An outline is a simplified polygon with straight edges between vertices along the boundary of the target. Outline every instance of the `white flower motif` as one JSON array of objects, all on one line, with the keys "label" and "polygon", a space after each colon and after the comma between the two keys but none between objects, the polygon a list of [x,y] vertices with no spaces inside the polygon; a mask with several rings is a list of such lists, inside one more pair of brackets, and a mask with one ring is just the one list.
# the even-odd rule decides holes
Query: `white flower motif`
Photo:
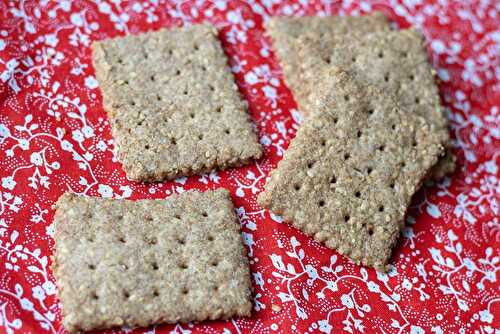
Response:
[{"label": "white flower motif", "polygon": [[111,8],[109,4],[104,2],[100,2],[98,8],[101,13],[107,14],[111,13]]},{"label": "white flower motif", "polygon": [[253,85],[257,83],[258,81],[258,79],[254,72],[248,72],[245,76],[245,80],[249,85]]},{"label": "white flower motif", "polygon": [[140,3],[136,3],[132,5],[132,9],[136,12],[139,13],[143,11],[142,5]]},{"label": "white flower motif", "polygon": [[425,334],[425,331],[419,326],[412,325],[411,328],[410,333],[413,334]]},{"label": "white flower motif", "polygon": [[490,311],[486,309],[487,310],[480,311],[479,313],[481,322],[482,321],[488,323],[492,323],[493,319],[493,317],[492,313],[488,312]]},{"label": "white flower motif", "polygon": [[226,16],[228,21],[233,24],[237,24],[244,20],[243,19],[241,15],[241,13],[234,11],[229,11]]},{"label": "white flower motif", "polygon": [[83,156],[87,161],[91,161],[93,158],[93,154],[89,152],[85,152],[83,155]]},{"label": "white flower motif", "polygon": [[70,19],[71,23],[78,27],[82,27],[84,23],[84,22],[81,15],[78,13],[73,13],[70,17]]},{"label": "white flower motif", "polygon": [[8,81],[10,79],[14,72],[17,67],[19,66],[19,62],[15,59],[10,59],[6,64],[6,70],[3,71],[0,75],[0,79],[4,82]]},{"label": "white flower motif", "polygon": [[72,151],[73,147],[73,146],[69,141],[65,140],[64,139],[61,143],[61,148],[66,151]]},{"label": "white flower motif", "polygon": [[342,305],[346,306],[347,308],[352,309],[354,308],[354,304],[350,296],[346,294],[343,294],[341,297],[341,301]]},{"label": "white flower motif", "polygon": [[270,216],[272,220],[278,223],[281,223],[285,220],[280,216],[276,215],[272,213],[270,213]]},{"label": "white flower motif", "polygon": [[121,196],[121,198],[126,198],[130,197],[130,196],[132,193],[132,189],[128,186],[121,186],[120,188],[123,192]]},{"label": "white flower motif", "polygon": [[120,19],[125,22],[128,22],[129,21],[130,17],[127,13],[121,13],[120,15]]},{"label": "white flower motif", "polygon": [[22,309],[30,311],[34,309],[33,304],[31,301],[26,298],[22,298],[21,301],[21,305]]},{"label": "white flower motif", "polygon": [[460,310],[464,311],[468,311],[470,309],[466,302],[464,300],[460,299],[458,299],[457,302],[458,305]]},{"label": "white flower motif", "polygon": [[262,273],[258,272],[257,272],[253,274],[253,275],[256,285],[259,285],[262,289],[264,285],[264,280],[262,276]]},{"label": "white flower motif", "polygon": [[18,139],[18,143],[20,148],[23,150],[28,150],[29,148],[29,144],[28,140],[24,139]]},{"label": "white flower motif", "polygon": [[13,190],[17,183],[16,182],[13,178],[12,176],[10,176],[2,178],[2,187],[7,188],[5,189]]},{"label": "white flower motif", "polygon": [[327,287],[332,291],[338,291],[338,287],[336,282],[332,281],[328,281],[327,283]]},{"label": "white flower motif", "polygon": [[107,147],[106,143],[102,140],[101,140],[96,144],[96,148],[101,151],[103,152],[106,151]]},{"label": "white flower motif", "polygon": [[308,265],[305,266],[306,271],[309,277],[309,278],[313,279],[313,280],[317,278],[318,276],[317,270],[312,266],[308,264]]},{"label": "white flower motif", "polygon": [[272,141],[270,137],[266,135],[263,135],[260,140],[260,143],[265,146],[270,146],[272,143]]},{"label": "white flower motif", "polygon": [[4,124],[0,124],[0,143],[1,143],[10,136],[10,131]]},{"label": "white flower motif", "polygon": [[94,130],[89,126],[84,126],[82,129],[83,134],[85,137],[86,138],[90,138],[94,136]]},{"label": "white flower motif", "polygon": [[52,47],[56,47],[59,41],[56,35],[54,34],[49,34],[45,36],[45,43],[50,46]]},{"label": "white flower motif", "polygon": [[85,78],[84,83],[86,87],[90,89],[94,89],[98,87],[98,82],[94,76],[89,76]]},{"label": "white flower motif", "polygon": [[70,11],[71,7],[71,1],[67,0],[61,0],[59,3],[60,8],[65,11],[68,12]]},{"label": "white flower motif", "polygon": [[367,286],[369,290],[369,291],[374,292],[379,292],[380,290],[380,289],[379,285],[372,281],[369,281],[367,285]]},{"label": "white flower motif", "polygon": [[75,141],[80,142],[80,143],[84,141],[84,137],[82,132],[79,130],[74,130],[72,133],[72,137]]},{"label": "white flower motif", "polygon": [[327,320],[322,320],[318,321],[318,323],[320,332],[327,333],[327,334],[331,333],[331,332],[333,328],[328,322]]},{"label": "white flower motif", "polygon": [[111,187],[107,185],[103,184],[99,184],[98,188],[98,192],[102,197],[107,198],[111,198],[113,195],[113,191]]},{"label": "white flower motif", "polygon": [[56,292],[56,288],[55,284],[50,281],[47,281],[42,284],[43,291],[44,290],[47,296],[48,295],[54,295]]},{"label": "white flower motif", "polygon": [[43,164],[43,159],[40,153],[39,152],[35,152],[31,154],[30,159],[31,163],[32,163],[37,166],[42,166]]},{"label": "white flower motif", "polygon": [[226,1],[220,0],[218,0],[214,2],[215,7],[220,10],[222,11],[226,9],[227,8],[227,4]]},{"label": "white flower motif", "polygon": [[[485,168],[488,173],[495,174],[498,172],[498,168],[495,162],[493,161],[489,161],[485,163]],[[1,133],[0,132],[0,137],[1,137]],[[1,141],[1,138],[0,139]]]},{"label": "white flower motif", "polygon": [[464,258],[463,262],[465,266],[468,270],[474,270],[476,267],[473,261],[469,258]]},{"label": "white flower motif", "polygon": [[52,64],[57,66],[61,65],[61,62],[64,58],[64,54],[61,52],[55,52],[54,56],[52,57],[51,62]]},{"label": "white flower motif", "polygon": [[7,82],[9,79],[11,75],[12,74],[8,71],[6,70],[0,73],[0,80],[2,80],[2,82]]},{"label": "white flower motif", "polygon": [[46,232],[47,236],[54,237],[55,231],[55,229],[54,224],[51,224],[46,227]]},{"label": "white flower motif", "polygon": [[45,292],[42,288],[41,286],[34,286],[32,289],[32,294],[35,299],[37,299],[41,300],[45,299]]},{"label": "white flower motif", "polygon": [[412,286],[413,286],[411,282],[406,278],[405,278],[402,283],[402,287],[407,290],[411,290]]},{"label": "white flower motif", "polygon": [[444,43],[440,40],[435,40],[431,42],[431,47],[435,53],[440,54],[444,53],[446,51],[446,47]]},{"label": "white flower motif", "polygon": [[272,100],[276,99],[277,97],[277,91],[274,87],[266,85],[266,86],[263,87],[262,90],[264,92],[265,96]]}]

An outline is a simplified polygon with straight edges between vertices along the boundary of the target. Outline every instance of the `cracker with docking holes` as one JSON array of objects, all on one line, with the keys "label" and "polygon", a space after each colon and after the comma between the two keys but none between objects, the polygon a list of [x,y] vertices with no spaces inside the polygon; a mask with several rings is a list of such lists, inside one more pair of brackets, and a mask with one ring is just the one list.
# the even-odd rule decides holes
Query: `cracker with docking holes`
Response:
[{"label": "cracker with docking holes", "polygon": [[429,170],[436,162],[442,151],[440,140],[421,117],[402,111],[390,96],[369,85],[363,85],[351,79],[349,75],[331,67],[328,72],[321,75],[321,79],[312,95],[314,112],[305,119],[277,167],[271,174],[263,192],[258,197],[259,203],[318,241],[359,263],[384,271],[393,248],[404,225],[404,216],[411,199]]},{"label": "cracker with docking holes", "polygon": [[[337,43],[336,47],[328,49],[320,46],[314,38],[304,37],[299,40],[299,53],[302,61],[304,82],[309,83],[311,90],[315,87],[319,73],[324,73],[324,69],[329,66],[335,66],[340,68],[357,80],[366,82],[373,85],[395,97],[396,101],[404,111],[415,114],[424,118],[429,126],[430,130],[440,136],[442,145],[450,147],[449,138],[448,123],[441,107],[440,99],[434,76],[434,71],[429,63],[423,36],[415,29],[396,31],[378,32],[361,37],[355,41],[349,40]],[[432,177],[437,180],[449,173],[453,172],[455,168],[455,160],[453,155],[449,150],[432,170]],[[306,99],[303,110],[306,115],[310,108]]]},{"label": "cracker with docking holes", "polygon": [[203,24],[189,27],[165,30],[95,42],[93,46],[93,61],[98,81],[102,90],[104,106],[109,116],[119,158],[128,177],[138,181],[157,181],[241,165],[261,156],[261,148],[249,119],[246,102],[241,98],[214,28]]},{"label": "cracker with docking holes", "polygon": [[56,204],[55,222],[56,226],[55,239],[56,248],[53,267],[59,290],[59,296],[62,306],[63,325],[70,332],[84,331],[126,325],[132,327],[163,323],[198,321],[209,319],[226,319],[233,316],[249,316],[252,308],[250,272],[233,205],[226,189],[200,193],[193,191],[171,196],[164,200],[142,200],[136,201],[82,197],[70,194],[63,195]]},{"label": "cracker with docking holes", "polygon": [[335,46],[337,42],[346,38],[356,38],[375,31],[384,31],[389,30],[389,22],[386,17],[379,13],[363,16],[356,16],[314,17],[272,17],[266,24],[266,32],[272,40],[273,46],[283,70],[285,82],[290,88],[301,111],[304,101],[310,92],[304,89],[308,86],[301,77],[301,64],[303,60],[299,53],[299,39],[305,37],[309,38],[326,50],[330,50]]}]

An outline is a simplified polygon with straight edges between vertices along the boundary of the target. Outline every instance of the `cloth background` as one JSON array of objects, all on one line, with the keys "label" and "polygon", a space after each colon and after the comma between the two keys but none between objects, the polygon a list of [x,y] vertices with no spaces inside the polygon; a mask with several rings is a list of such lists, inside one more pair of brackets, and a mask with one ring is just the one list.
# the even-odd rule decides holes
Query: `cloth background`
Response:
[{"label": "cloth background", "polygon": [[[243,239],[248,249],[254,286],[254,314],[251,318],[157,327],[133,331],[139,333],[321,333],[498,333],[500,329],[499,249],[500,239],[499,209],[500,117],[500,3],[494,0],[470,1],[427,0],[329,1],[299,2],[271,0],[227,1],[140,1],[0,0],[0,333],[63,333],[55,283],[50,268],[54,231],[52,205],[63,192],[72,191],[82,195],[132,199],[161,198],[193,188],[203,190],[224,187],[230,189],[241,222]],[[272,15],[357,15],[380,10],[402,28],[414,25],[422,29],[426,37],[430,59],[440,78],[440,92],[445,105],[458,164],[456,173],[434,185],[425,187],[415,196],[408,214],[406,227],[392,259],[393,267],[387,275],[354,265],[347,259],[313,241],[257,205],[255,201],[269,172],[282,157],[300,122],[293,97],[285,84],[270,41],[264,34],[263,22]],[[91,63],[90,41],[194,23],[208,21],[216,26],[240,90],[247,100],[265,152],[264,157],[250,166],[157,184],[146,185],[128,181],[113,153],[113,142],[100,91]],[[107,333],[132,332],[125,328]]]}]

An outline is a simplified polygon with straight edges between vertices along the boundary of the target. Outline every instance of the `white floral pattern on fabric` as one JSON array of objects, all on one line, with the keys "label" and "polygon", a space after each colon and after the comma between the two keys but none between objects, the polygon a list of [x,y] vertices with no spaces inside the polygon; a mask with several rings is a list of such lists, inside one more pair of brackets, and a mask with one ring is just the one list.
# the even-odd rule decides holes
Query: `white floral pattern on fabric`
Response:
[{"label": "white floral pattern on fabric", "polygon": [[[500,297],[499,284],[500,202],[500,62],[500,9],[494,0],[471,2],[417,0],[345,1],[202,1],[38,0],[38,1],[0,1],[0,333],[61,333],[60,308],[56,298],[56,285],[49,268],[53,245],[52,205],[63,192],[70,191],[83,195],[116,198],[160,198],[194,188],[202,190],[225,187],[231,191],[242,229],[242,237],[248,249],[255,289],[253,318],[221,322],[169,325],[136,330],[140,333],[335,333],[492,333],[499,331]],[[426,36],[430,58],[440,80],[440,90],[448,117],[459,168],[455,174],[434,185],[424,187],[414,199],[403,235],[392,259],[392,268],[387,275],[353,265],[349,260],[311,240],[256,204],[256,195],[261,191],[270,170],[276,166],[301,122],[295,103],[284,81],[270,41],[264,34],[263,22],[273,15],[359,15],[381,10],[400,27],[417,26]],[[251,114],[266,152],[263,159],[250,166],[149,185],[130,182],[117,161],[109,125],[91,63],[91,41],[178,25],[194,24],[206,20],[216,26],[241,91],[249,102]]]}]

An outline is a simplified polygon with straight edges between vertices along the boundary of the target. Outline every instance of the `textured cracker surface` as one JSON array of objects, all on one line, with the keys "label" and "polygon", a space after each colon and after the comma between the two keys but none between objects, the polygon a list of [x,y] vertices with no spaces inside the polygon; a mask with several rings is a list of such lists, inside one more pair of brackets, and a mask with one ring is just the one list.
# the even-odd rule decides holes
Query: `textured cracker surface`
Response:
[{"label": "textured cracker surface", "polygon": [[251,311],[251,286],[249,268],[232,202],[226,189],[201,193],[191,191],[162,200],[146,200],[134,201],[79,197],[66,193],[57,202],[55,239],[56,245],[55,261],[53,267],[59,290],[64,327],[71,332],[124,325],[133,326],[146,326],[152,324],[198,321],[236,316],[249,316]]},{"label": "textured cracker surface", "polygon": [[392,98],[372,86],[359,85],[345,73],[333,69],[321,76],[322,80],[313,94],[315,112],[305,119],[277,168],[272,172],[264,192],[259,195],[259,203],[317,240],[351,258],[354,262],[384,270],[404,223],[404,215],[412,197],[430,168],[435,164],[442,151],[439,138],[432,132],[422,118],[400,110]]},{"label": "textured cracker surface", "polygon": [[[378,32],[361,37],[354,41],[349,39],[342,42],[337,42],[335,48],[324,48],[313,39],[306,37],[300,39],[299,53],[302,58],[303,74],[304,81],[314,87],[317,76],[328,66],[336,66],[341,68],[356,79],[376,86],[381,90],[395,96],[396,100],[403,110],[423,117],[432,131],[439,135],[442,144],[446,146],[449,142],[448,123],[440,105],[439,93],[434,79],[433,70],[429,62],[425,46],[425,41],[422,35],[414,29],[396,31]],[[455,169],[454,157],[449,151],[433,169],[432,175],[436,180],[451,172]],[[306,98],[303,110],[305,114],[310,109]]]},{"label": "textured cracker surface", "polygon": [[302,108],[304,101],[309,94],[308,86],[301,76],[301,65],[303,60],[299,52],[300,45],[299,42],[301,38],[307,38],[316,43],[326,50],[330,50],[335,47],[336,43],[346,38],[356,38],[375,31],[389,30],[389,22],[386,17],[379,13],[374,13],[376,14],[356,17],[355,16],[313,17],[276,17],[270,18],[266,25],[266,31],[272,40],[273,46],[283,70],[285,82],[290,88],[299,107]]},{"label": "textured cracker surface", "polygon": [[200,173],[214,169],[240,165],[261,156],[261,149],[246,111],[247,107],[240,95],[214,28],[207,25],[197,25],[185,28],[178,28],[97,42],[93,43],[93,61],[96,73],[103,95],[104,106],[109,116],[119,158],[129,178],[140,181],[160,181],[165,178],[170,179],[180,176]]}]

